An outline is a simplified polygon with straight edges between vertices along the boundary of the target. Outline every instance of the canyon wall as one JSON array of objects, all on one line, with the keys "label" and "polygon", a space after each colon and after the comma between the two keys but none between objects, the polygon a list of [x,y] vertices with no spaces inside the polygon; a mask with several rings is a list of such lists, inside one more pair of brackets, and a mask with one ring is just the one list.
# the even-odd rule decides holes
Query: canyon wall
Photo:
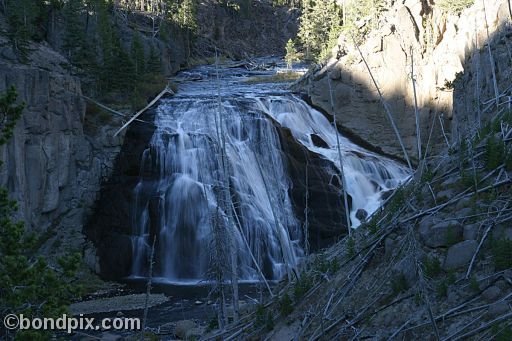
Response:
[{"label": "canyon wall", "polygon": [[16,88],[19,101],[25,103],[25,109],[15,128],[13,136],[7,144],[0,149],[1,157],[4,163],[0,171],[0,183],[9,190],[12,199],[18,202],[18,218],[24,221],[26,229],[37,234],[43,247],[42,252],[62,252],[66,250],[76,250],[84,241],[82,230],[84,217],[96,199],[102,179],[108,176],[114,160],[123,142],[122,136],[114,137],[114,127],[106,125],[87,132],[86,121],[86,104],[83,99],[80,79],[69,72],[71,65],[60,55],[45,44],[31,44],[30,64],[24,64],[18,62],[7,40],[2,36],[0,52],[0,93],[12,85]]},{"label": "canyon wall", "polygon": [[[444,12],[435,5],[430,5],[425,1],[407,0],[393,5],[388,11],[383,13],[377,23],[366,20],[359,21],[359,26],[372,25],[376,27],[359,47],[360,53],[349,36],[341,35],[333,52],[334,58],[321,68],[311,71],[309,75],[296,85],[295,89],[308,95],[312,104],[332,114],[336,114],[340,126],[348,135],[367,142],[384,153],[403,158],[401,147],[383,108],[376,89],[361,55],[365,58],[395,121],[410,158],[416,161],[418,155],[416,142],[414,96],[411,73],[413,65],[418,108],[420,116],[421,135],[423,155],[430,135],[429,153],[454,142],[458,140],[459,132],[467,131],[469,126],[474,124],[473,110],[468,110],[479,100],[483,102],[495,96],[491,64],[486,44],[490,43],[497,75],[498,91],[507,89],[504,83],[510,76],[510,25],[511,16],[507,0],[485,1],[485,11],[481,0],[458,15]],[[333,93],[333,106],[330,99],[330,88]],[[486,24],[489,31],[488,38]]]}]

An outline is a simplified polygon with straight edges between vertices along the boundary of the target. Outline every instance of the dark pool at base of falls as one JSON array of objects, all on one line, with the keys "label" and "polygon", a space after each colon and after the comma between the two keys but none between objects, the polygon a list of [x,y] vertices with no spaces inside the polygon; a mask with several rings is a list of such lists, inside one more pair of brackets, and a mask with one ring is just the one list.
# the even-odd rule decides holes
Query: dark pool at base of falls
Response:
[{"label": "dark pool at base of falls", "polygon": [[403,165],[363,149],[339,134],[325,116],[288,91],[283,83],[249,84],[245,82],[249,73],[239,68],[217,68],[206,65],[194,71],[199,77],[181,82],[176,96],[163,99],[142,118],[155,124],[135,122],[130,126],[113,175],[103,187],[100,200],[86,232],[97,248],[100,273],[108,279],[149,276],[149,260],[154,242],[154,259],[153,276],[172,283],[192,283],[213,278],[220,272],[228,279],[232,264],[236,264],[237,278],[242,281],[260,281],[262,276],[275,281],[290,272],[305,254],[329,246],[347,232],[340,173],[340,153],[349,201],[349,216],[351,227],[356,228],[360,223],[358,211],[370,214],[379,208],[383,195],[410,176]]}]

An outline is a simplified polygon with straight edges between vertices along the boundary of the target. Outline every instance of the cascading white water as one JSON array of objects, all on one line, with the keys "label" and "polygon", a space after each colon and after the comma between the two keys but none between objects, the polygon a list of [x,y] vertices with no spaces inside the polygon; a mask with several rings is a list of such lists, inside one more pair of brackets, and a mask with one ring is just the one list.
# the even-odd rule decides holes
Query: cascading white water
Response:
[{"label": "cascading white water", "polygon": [[[337,132],[322,113],[312,108],[299,98],[292,96],[268,96],[264,98],[256,98],[257,102],[262,111],[272,117],[284,127],[289,128],[296,140],[310,150],[323,156],[332,162],[339,169],[339,156],[336,137],[338,133],[342,158],[343,170],[348,194],[351,198],[350,216],[351,226],[355,228],[362,223],[356,216],[356,212],[360,209],[364,209],[369,216],[381,206],[383,193],[395,188],[409,177],[408,170],[395,162],[372,153],[354,144]],[[323,146],[316,146],[312,139],[313,134],[318,137],[326,144]]]},{"label": "cascading white water", "polygon": [[[146,275],[147,259],[151,246],[150,202],[155,197],[159,198],[161,215],[155,228],[158,238],[156,254],[158,258],[156,276],[175,282],[195,281],[207,278],[210,252],[213,236],[213,214],[227,205],[220,204],[223,183],[218,159],[222,141],[218,140],[215,119],[219,109],[215,98],[199,99],[164,100],[158,108],[155,122],[157,127],[151,142],[151,147],[144,152],[141,173],[154,175],[143,177],[135,189],[135,205],[133,220],[135,230],[133,276]],[[244,280],[254,280],[259,277],[247,247],[247,243],[266,276],[272,279],[279,279],[286,271],[286,265],[294,266],[302,253],[300,245],[301,235],[299,224],[294,215],[288,192],[290,184],[282,158],[279,137],[271,121],[258,112],[247,107],[247,101],[226,100],[222,103],[223,127],[230,185],[237,219],[228,224],[229,234],[234,236],[239,268],[239,279]]]},{"label": "cascading white water", "polygon": [[[182,83],[178,94],[174,98],[161,100],[155,119],[156,128],[149,147],[142,155],[140,180],[134,190],[132,226],[133,263],[132,276],[147,276],[148,260],[154,237],[156,265],[153,276],[165,281],[184,283],[195,283],[209,278],[214,237],[218,214],[232,241],[226,248],[234,248],[237,258],[239,280],[259,280],[259,268],[268,279],[280,279],[303,255],[302,222],[296,218],[290,194],[292,183],[287,171],[287,162],[282,150],[277,125],[288,128],[295,139],[306,148],[339,167],[336,130],[324,115],[308,106],[305,102],[275,84],[245,85],[235,74],[223,82],[222,102],[220,107],[218,102],[216,81],[208,80],[215,72],[210,66],[200,70],[206,75],[203,81]],[[361,148],[339,134],[347,193],[350,197],[350,219],[352,227],[356,227],[362,222],[355,216],[359,208],[371,214],[381,205],[383,193],[394,188],[409,176],[406,168],[395,162]],[[223,167],[220,160],[221,150],[225,150],[227,167]],[[222,130],[218,129],[219,107],[222,109]],[[229,188],[228,200],[223,190]],[[220,139],[219,130],[225,134]],[[229,68],[229,72],[240,72]],[[340,176],[338,171],[332,177]]]}]

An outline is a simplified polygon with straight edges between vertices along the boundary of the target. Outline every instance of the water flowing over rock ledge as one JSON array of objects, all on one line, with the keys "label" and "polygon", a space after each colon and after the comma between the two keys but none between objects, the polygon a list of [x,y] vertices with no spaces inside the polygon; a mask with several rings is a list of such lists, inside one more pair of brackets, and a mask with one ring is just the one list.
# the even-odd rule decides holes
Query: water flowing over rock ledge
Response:
[{"label": "water flowing over rock ledge", "polygon": [[[156,127],[136,122],[129,130],[113,176],[105,186],[95,216],[88,226],[87,234],[97,246],[102,276],[116,279],[128,276],[147,276],[152,240],[156,239],[154,276],[162,281],[181,282],[200,281],[208,278],[213,230],[212,214],[221,211],[221,222],[234,237],[237,253],[240,280],[259,280],[258,270],[268,279],[278,279],[303,256],[304,250],[313,251],[330,245],[347,232],[343,206],[335,130],[323,115],[289,93],[282,85],[270,84],[245,85],[246,70],[224,69],[218,82],[215,69],[210,66],[199,68],[199,81],[185,81],[176,96],[161,101],[153,111],[145,114],[144,121],[154,121]],[[341,136],[341,149],[349,199],[351,225],[356,228],[362,217],[378,208],[383,194],[408,177],[407,171],[401,165],[365,150]],[[231,214],[222,208],[224,186],[218,175],[223,172],[218,154],[225,144],[230,195],[233,201]],[[222,121],[217,120],[220,104]]]}]

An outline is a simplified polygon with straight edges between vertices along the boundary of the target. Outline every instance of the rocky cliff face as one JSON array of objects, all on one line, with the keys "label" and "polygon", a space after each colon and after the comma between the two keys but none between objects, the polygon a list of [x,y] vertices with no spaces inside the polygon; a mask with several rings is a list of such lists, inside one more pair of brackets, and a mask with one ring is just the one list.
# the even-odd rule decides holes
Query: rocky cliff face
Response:
[{"label": "rocky cliff face", "polygon": [[213,55],[216,48],[221,53],[233,58],[244,58],[248,56],[258,56],[281,55],[285,53],[284,48],[288,40],[295,37],[298,29],[297,20],[299,13],[298,9],[293,9],[283,6],[274,7],[270,1],[234,1],[223,4],[217,0],[202,1],[198,9],[198,22],[200,23],[194,52],[199,56]]},{"label": "rocky cliff face", "polygon": [[94,135],[84,133],[84,127],[86,104],[81,97],[81,81],[68,71],[71,67],[65,59],[46,45],[31,45],[30,64],[22,64],[18,62],[7,40],[2,37],[0,43],[0,92],[11,86],[16,86],[20,101],[26,102],[26,107],[20,120],[16,126],[13,138],[0,151],[4,163],[0,175],[0,183],[8,188],[12,198],[19,203],[19,218],[23,220],[27,229],[38,234],[43,245],[43,252],[55,251],[60,244],[65,250],[75,250],[83,243],[82,228],[84,217],[96,198],[102,179],[109,175],[112,163],[120,148],[123,137],[113,137],[113,128],[106,126],[96,129]]},{"label": "rocky cliff face", "polygon": [[[487,21],[490,34],[491,47],[498,74],[498,88],[505,91],[502,81],[508,78],[506,69],[509,62],[510,45],[505,38],[509,35],[505,24],[510,18],[507,2],[503,0],[485,2],[485,11],[480,1],[459,15],[445,13],[435,5],[429,5],[426,1],[406,0],[395,4],[381,18],[360,48],[390,109],[411,158],[417,157],[414,105],[414,96],[411,74],[412,59],[414,62],[414,77],[416,81],[417,102],[420,114],[421,134],[424,150],[432,127],[433,132],[430,144],[435,148],[446,146],[443,129],[449,139],[457,139],[457,131],[465,129],[471,118],[467,116],[468,108],[473,105],[470,99],[478,97],[482,102],[495,95],[490,61],[485,45],[488,40],[486,26]],[[297,86],[297,90],[308,94],[313,104],[330,113],[337,115],[338,122],[348,133],[368,142],[388,154],[403,157],[399,143],[386,116],[369,73],[350,37],[341,36],[333,53],[337,58],[331,59],[326,66],[313,72]],[[330,101],[329,81],[333,92],[333,108]],[[376,24],[363,20],[360,25]],[[454,87],[458,83],[460,91],[454,93]]]}]

